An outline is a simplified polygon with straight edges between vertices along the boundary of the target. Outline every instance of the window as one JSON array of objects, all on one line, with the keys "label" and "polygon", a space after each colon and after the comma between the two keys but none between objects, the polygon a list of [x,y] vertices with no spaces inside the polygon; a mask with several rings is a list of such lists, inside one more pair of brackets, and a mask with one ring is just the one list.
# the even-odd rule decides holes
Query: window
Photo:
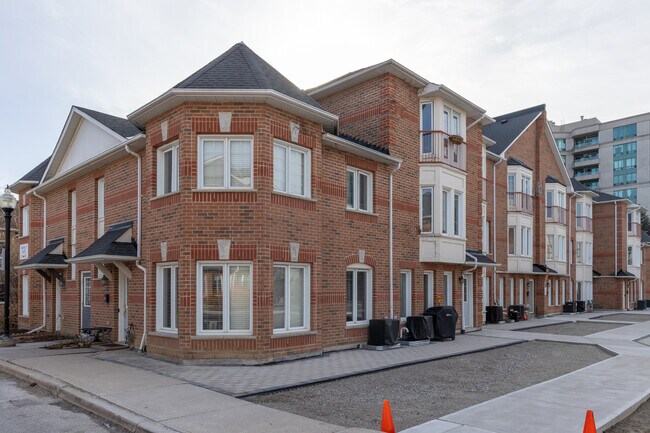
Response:
[{"label": "window", "polygon": [[562,151],[566,150],[566,139],[560,138],[562,139],[556,139],[556,144],[559,150]]},{"label": "window", "polygon": [[532,228],[528,227],[522,226],[521,231],[520,241],[521,245],[520,256],[532,256]]},{"label": "window", "polygon": [[105,215],[105,199],[104,201],[105,193],[105,183],[104,178],[97,179],[97,238],[101,237],[104,233]]},{"label": "window", "polygon": [[552,304],[552,282],[548,280],[547,287],[548,305],[551,306]]},{"label": "window", "polygon": [[614,141],[637,136],[637,124],[630,124],[628,125],[613,128],[613,139]]},{"label": "window", "polygon": [[584,259],[585,264],[590,265],[594,264],[593,263],[593,244],[590,242],[586,242],[585,244]]},{"label": "window", "polygon": [[627,230],[628,232],[632,232],[634,230],[633,225],[634,220],[633,219],[633,214],[632,212],[628,212],[627,215]]},{"label": "window", "polygon": [[630,199],[632,201],[636,203],[637,197],[637,189],[635,188],[630,188],[632,189],[628,189],[618,190],[614,191],[613,194],[614,195],[618,197]]},{"label": "window", "polygon": [[30,228],[29,220],[30,218],[30,210],[29,206],[24,206],[22,209],[22,236],[29,236]]},{"label": "window", "polygon": [[22,275],[22,303],[21,316],[29,316],[29,275]]},{"label": "window", "polygon": [[614,157],[621,155],[628,154],[636,154],[637,148],[637,143],[635,142],[629,142],[631,143],[627,143],[616,145],[613,148]]},{"label": "window", "polygon": [[582,264],[583,262],[583,242],[577,242],[576,247],[576,260],[577,264]]},{"label": "window", "polygon": [[521,177],[521,184],[522,186],[520,191],[528,195],[531,195],[532,189],[531,185],[532,185],[531,177],[523,175]]},{"label": "window", "polygon": [[83,307],[91,307],[91,276],[90,272],[81,272],[82,286],[82,303]]},{"label": "window", "polygon": [[421,150],[422,154],[428,154],[433,152],[433,136],[431,131],[433,131],[433,103],[429,102],[421,104],[421,125],[420,129],[424,132],[421,135]]},{"label": "window", "polygon": [[411,293],[412,283],[411,278],[412,274],[410,270],[402,270],[400,273],[400,285],[401,301],[400,310],[401,318],[404,319],[411,315]]},{"label": "window", "polygon": [[179,146],[178,142],[176,142],[160,147],[157,151],[157,195],[170,194],[179,190]]},{"label": "window", "polygon": [[305,330],[309,329],[310,305],[310,265],[276,264],[274,267],[274,293],[273,316],[273,324],[274,332]]},{"label": "window", "polygon": [[515,303],[515,296],[514,294],[515,282],[514,278],[510,278],[509,282],[510,284],[510,305],[514,305]]},{"label": "window", "polygon": [[508,174],[507,181],[508,202],[508,206],[511,207],[515,207],[516,205],[516,197],[514,193],[515,193],[516,186],[515,181],[515,174]]},{"label": "window", "polygon": [[549,260],[554,260],[554,235],[547,235],[546,252],[546,259]]},{"label": "window", "polygon": [[546,217],[549,218],[553,218],[554,211],[553,206],[554,208],[554,191],[550,190],[546,190]]},{"label": "window", "polygon": [[523,279],[519,279],[519,304],[524,304],[524,281]]},{"label": "window", "polygon": [[178,264],[162,264],[157,266],[156,285],[157,292],[156,307],[156,330],[164,332],[177,332],[178,328]]},{"label": "window", "polygon": [[555,280],[554,289],[554,299],[555,303],[553,304],[558,305],[559,303],[559,293],[558,280]]},{"label": "window", "polygon": [[455,236],[464,236],[464,206],[463,195],[458,192],[452,192],[448,190],[443,190],[442,202],[443,210],[442,232],[445,234],[452,234]]},{"label": "window", "polygon": [[198,140],[198,188],[239,189],[251,189],[253,185],[253,140],[249,137],[201,136]]},{"label": "window", "polygon": [[425,188],[421,188],[421,233],[433,233],[433,187],[427,187]]},{"label": "window", "polygon": [[512,226],[508,226],[508,254],[513,255],[517,254],[516,253],[516,227]]},{"label": "window", "polygon": [[461,193],[454,193],[454,236],[461,236],[461,208],[462,204],[461,199]]},{"label": "window", "polygon": [[564,280],[562,280],[561,285],[561,297],[562,303],[563,305],[566,301],[566,281]]},{"label": "window", "polygon": [[423,277],[424,302],[425,309],[426,309],[434,306],[433,299],[433,283],[434,277],[433,272],[429,271],[425,271]]},{"label": "window", "polygon": [[633,257],[633,248],[632,246],[628,246],[627,249],[627,263],[630,267],[631,266],[634,264]]},{"label": "window", "polygon": [[[71,191],[70,194],[70,251],[71,257],[76,257],[76,226],[77,222],[76,201],[76,191]],[[71,271],[70,279],[75,281],[76,277],[76,264],[72,262],[71,267]]]},{"label": "window", "polygon": [[274,145],[274,191],[282,192],[307,198],[311,198],[311,151],[300,147],[275,140]]},{"label": "window", "polygon": [[500,278],[499,281],[499,304],[497,305],[504,306],[504,285],[505,283],[504,278]]},{"label": "window", "polygon": [[347,168],[347,209],[372,213],[372,196],[373,186],[372,173],[352,168]]},{"label": "window", "polygon": [[635,171],[634,173],[630,173],[618,175],[614,175],[613,178],[613,182],[615,186],[633,183],[637,183],[637,175]]},{"label": "window", "polygon": [[371,317],[371,300],[372,296],[371,289],[372,285],[371,278],[371,269],[364,267],[349,267],[346,272],[346,322],[349,324],[366,323]]},{"label": "window", "polygon": [[558,235],[558,260],[563,262],[566,258],[565,259],[566,245],[566,237],[562,235]]},{"label": "window", "polygon": [[243,263],[199,263],[197,275],[197,323],[198,333],[203,334],[228,333],[250,334],[252,330],[252,265]]},{"label": "window", "polygon": [[450,209],[449,203],[450,197],[450,192],[446,190],[443,190],[442,195],[442,204],[443,208],[442,210],[443,216],[442,214],[443,219],[442,224],[443,222],[442,232],[448,235],[449,231]]},{"label": "window", "polygon": [[453,272],[444,272],[443,276],[444,296],[444,304],[442,305],[449,306],[453,305]]}]

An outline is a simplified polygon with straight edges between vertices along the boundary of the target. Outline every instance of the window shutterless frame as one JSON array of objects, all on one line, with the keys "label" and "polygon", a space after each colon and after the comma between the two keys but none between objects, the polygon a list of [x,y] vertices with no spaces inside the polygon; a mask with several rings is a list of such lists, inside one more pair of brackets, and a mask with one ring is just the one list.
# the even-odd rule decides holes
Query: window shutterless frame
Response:
[{"label": "window shutterless frame", "polygon": [[434,228],[433,211],[434,213],[434,194],[433,187],[421,187],[420,204],[420,227],[421,233],[432,233]]},{"label": "window shutterless frame", "polygon": [[[197,139],[198,160],[197,161],[197,185],[199,189],[212,190],[250,190],[254,188],[254,141],[252,136],[248,135],[237,136],[235,135],[200,135]],[[221,173],[222,185],[206,185],[204,167],[205,146],[206,142],[214,142],[214,144],[221,144],[223,148],[221,155],[212,155],[213,162],[221,160],[223,172]],[[237,175],[236,170],[232,166],[232,156],[233,158],[232,146],[233,142],[246,142],[249,146],[248,156],[249,160],[246,168],[249,170],[249,175],[250,179],[241,179],[242,183],[248,182],[248,185],[233,185],[232,177]]]},{"label": "window shutterless frame", "polygon": [[[367,324],[372,317],[372,288],[373,284],[372,275],[372,268],[366,265],[359,264],[350,266],[346,270],[346,325]],[[365,287],[359,287],[359,274],[365,274],[364,281]],[[359,302],[359,293],[361,290],[365,299]],[[358,311],[360,306],[363,310],[362,312]],[[361,318],[362,314],[365,317]]]},{"label": "window shutterless frame", "polygon": [[[311,276],[310,271],[310,265],[306,264],[282,263],[274,263],[273,267],[274,273],[274,334],[288,333],[298,331],[308,331],[310,328],[310,280]],[[292,286],[292,271],[302,270],[302,301],[300,306],[294,304],[293,299],[297,294]],[[292,319],[296,317],[296,312],[294,306],[298,307],[302,309],[300,316],[302,322],[302,326],[292,326]],[[276,322],[276,311],[282,312],[282,328]],[[281,282],[281,293],[276,293],[276,284],[280,285]],[[278,298],[282,298],[282,303],[276,302]]]},{"label": "window shutterless frame", "polygon": [[401,298],[400,319],[405,320],[407,316],[411,316],[411,308],[412,286],[412,270],[400,270],[400,277]]},{"label": "window shutterless frame", "polygon": [[[163,264],[158,264],[156,268],[156,330],[159,332],[178,333],[178,263],[165,263]],[[169,303],[169,317],[165,317],[166,303]],[[169,276],[169,281],[165,281],[168,274]],[[165,292],[165,288],[169,291],[169,295]],[[169,287],[165,287],[168,283]]]},{"label": "window shutterless frame", "polygon": [[173,193],[179,191],[179,145],[178,141],[159,147],[157,151],[157,196]]},{"label": "window shutterless frame", "polygon": [[[274,191],[285,193],[302,197],[311,198],[311,150],[275,139],[274,142],[274,174]],[[302,191],[298,191],[292,183],[292,179],[299,175],[302,181]],[[302,157],[302,167],[298,166]]]},{"label": "window shutterless frame", "polygon": [[346,172],[347,202],[347,209],[363,212],[372,213],[373,211],[373,173],[350,167],[348,167]]}]

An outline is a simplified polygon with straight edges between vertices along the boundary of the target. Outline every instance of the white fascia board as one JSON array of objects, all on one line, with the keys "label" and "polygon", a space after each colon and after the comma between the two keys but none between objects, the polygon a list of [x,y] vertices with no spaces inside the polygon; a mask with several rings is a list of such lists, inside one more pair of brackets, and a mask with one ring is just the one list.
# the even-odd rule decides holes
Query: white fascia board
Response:
[{"label": "white fascia board", "polygon": [[[19,180],[9,185],[10,188],[14,193],[18,194],[25,190],[25,189],[29,189],[30,184],[31,185],[38,185],[39,181],[23,181]],[[26,188],[22,188],[23,184]]]},{"label": "white fascia board", "polygon": [[325,133],[323,136],[323,142],[324,144],[342,151],[356,155],[367,159],[386,164],[400,164],[402,160],[360,145],[353,142],[329,133]]},{"label": "white fascia board", "polygon": [[489,150],[489,148],[486,148],[486,157],[491,160],[494,161],[504,161],[507,159],[506,158],[499,154],[497,154]]},{"label": "white fascia board", "polygon": [[132,150],[138,151],[144,149],[146,142],[146,135],[141,133],[129,139],[69,170],[45,181],[28,192],[45,193],[62,184],[83,175],[119,158],[128,155],[125,149],[125,145],[140,144]]},{"label": "white fascia board", "polygon": [[[54,163],[55,157],[58,155],[59,151],[63,144],[64,138],[67,134],[75,113],[74,107],[71,107],[70,111],[63,128],[57,141],[57,143],[50,159],[41,179],[39,183],[42,183],[46,179],[48,174],[52,168]],[[75,125],[75,129],[78,127],[78,121]]]},{"label": "white fascia board", "polygon": [[27,265],[20,265],[14,266],[14,269],[20,270],[41,269],[65,269],[69,268],[67,264],[61,264],[57,265],[53,264],[31,264]]},{"label": "white fascia board", "polygon": [[86,120],[93,124],[102,130],[121,141],[125,141],[127,137],[124,137],[114,131],[84,112],[73,106],[71,110],[78,114]]},{"label": "white fascia board", "polygon": [[128,115],[127,119],[143,128],[147,121],[152,118],[184,102],[216,102],[265,103],[325,125],[336,125],[338,121],[338,116],[273,90],[267,89],[252,89],[248,90],[234,89],[179,89],[173,88]]},{"label": "white fascia board", "polygon": [[[441,84],[429,83],[420,93],[420,98],[426,98],[439,97],[450,102],[452,104],[463,110],[471,117],[477,118],[485,114],[486,110],[483,109],[449,88]],[[487,123],[493,123],[495,121],[490,117]]]},{"label": "white fascia board", "polygon": [[105,263],[120,262],[133,262],[139,260],[139,258],[135,256],[125,256],[103,255],[96,255],[92,256],[77,258],[66,259],[65,261],[68,263],[81,264]]}]

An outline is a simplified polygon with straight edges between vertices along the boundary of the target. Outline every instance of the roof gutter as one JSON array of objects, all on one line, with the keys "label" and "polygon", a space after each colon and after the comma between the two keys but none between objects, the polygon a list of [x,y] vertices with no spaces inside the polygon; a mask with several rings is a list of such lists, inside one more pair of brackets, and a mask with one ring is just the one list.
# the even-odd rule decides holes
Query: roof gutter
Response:
[{"label": "roof gutter", "polygon": [[324,143],[329,145],[334,148],[385,164],[401,164],[403,160],[366,147],[332,134],[328,133],[324,133],[323,136]]}]

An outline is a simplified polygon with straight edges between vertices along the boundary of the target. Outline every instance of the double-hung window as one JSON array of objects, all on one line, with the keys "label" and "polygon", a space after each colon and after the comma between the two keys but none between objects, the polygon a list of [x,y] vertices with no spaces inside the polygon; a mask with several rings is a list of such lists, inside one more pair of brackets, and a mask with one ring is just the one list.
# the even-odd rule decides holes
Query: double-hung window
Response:
[{"label": "double-hung window", "polygon": [[517,252],[516,247],[516,235],[517,229],[516,231],[516,226],[509,226],[508,229],[508,254],[512,255],[516,255]]},{"label": "double-hung window", "polygon": [[29,236],[30,227],[29,224],[30,214],[30,210],[29,206],[25,206],[21,209],[22,211],[22,236]]},{"label": "double-hung window", "polygon": [[[77,238],[76,234],[77,230],[76,228],[77,226],[76,195],[76,191],[71,191],[69,205],[70,203],[70,251],[71,257],[76,257],[76,242]],[[76,277],[76,264],[72,262],[70,270],[70,279],[75,281]]]},{"label": "double-hung window", "polygon": [[424,302],[425,309],[433,307],[433,287],[434,273],[431,271],[425,271],[423,275]]},{"label": "double-hung window", "polygon": [[554,255],[554,239],[555,241],[554,235],[547,235],[546,250],[546,259],[549,260],[555,260]]},{"label": "double-hung window", "polygon": [[105,223],[105,182],[104,178],[97,179],[97,238],[101,237],[104,233]]},{"label": "double-hung window", "polygon": [[21,316],[29,316],[29,275],[22,275],[22,303]]},{"label": "double-hung window", "polygon": [[179,191],[179,146],[178,142],[174,142],[161,147],[157,151],[157,196],[173,193]]},{"label": "double-hung window", "polygon": [[372,278],[372,273],[370,268],[362,267],[348,267],[346,271],[346,322],[349,324],[366,323],[371,318]]},{"label": "double-hung window", "polygon": [[411,315],[411,305],[412,283],[412,272],[409,270],[402,270],[400,273],[400,290],[401,298],[400,313],[402,314],[399,316],[403,319]]},{"label": "double-hung window", "polygon": [[303,197],[311,198],[311,152],[307,149],[276,140],[274,143],[274,191],[286,193]]},{"label": "double-hung window", "polygon": [[453,272],[443,272],[443,286],[444,294],[443,292],[444,297],[443,301],[445,306],[453,306]]},{"label": "double-hung window", "polygon": [[347,209],[365,212],[372,213],[372,206],[373,182],[372,173],[358,169],[349,167],[347,169]]},{"label": "double-hung window", "polygon": [[252,267],[250,263],[199,262],[197,266],[197,334],[220,334],[224,333],[247,334],[252,333]]},{"label": "double-hung window", "polygon": [[433,102],[422,103],[421,106],[421,153],[424,154],[431,154],[433,151]]},{"label": "double-hung window", "polygon": [[253,185],[253,138],[244,136],[199,136],[198,141],[198,188],[231,189],[252,189]]},{"label": "double-hung window", "polygon": [[310,305],[310,267],[306,265],[282,264],[274,264],[274,280],[273,327],[275,333],[309,329]]},{"label": "double-hung window", "polygon": [[421,225],[420,225],[422,233],[433,233],[433,187],[422,187],[421,190]]},{"label": "double-hung window", "polygon": [[158,265],[156,279],[157,283],[156,322],[156,330],[164,332],[177,332],[178,328],[178,264],[164,264]]},{"label": "double-hung window", "polygon": [[462,219],[461,221],[462,214],[461,210],[463,205],[462,200],[462,194],[455,192],[454,195],[454,206],[453,210],[454,214],[453,218],[454,224],[454,236],[462,236]]}]

